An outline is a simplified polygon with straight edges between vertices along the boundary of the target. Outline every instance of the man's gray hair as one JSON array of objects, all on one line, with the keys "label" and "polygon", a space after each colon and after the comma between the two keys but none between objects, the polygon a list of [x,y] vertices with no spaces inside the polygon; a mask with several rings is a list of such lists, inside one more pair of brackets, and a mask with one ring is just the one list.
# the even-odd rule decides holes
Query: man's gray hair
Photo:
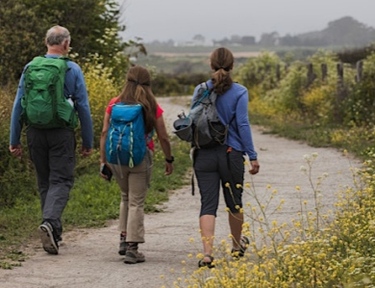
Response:
[{"label": "man's gray hair", "polygon": [[65,42],[64,41],[68,40],[70,44],[71,37],[70,36],[70,32],[64,27],[57,25],[52,27],[47,31],[46,36],[46,43],[48,46],[59,45],[63,44]]}]

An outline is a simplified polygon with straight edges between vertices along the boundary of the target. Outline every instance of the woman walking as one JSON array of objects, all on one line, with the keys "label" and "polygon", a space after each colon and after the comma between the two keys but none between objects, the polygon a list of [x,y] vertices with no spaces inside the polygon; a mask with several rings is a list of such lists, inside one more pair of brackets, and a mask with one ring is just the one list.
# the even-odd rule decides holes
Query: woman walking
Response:
[{"label": "woman walking", "polygon": [[[124,88],[120,95],[110,100],[105,112],[100,144],[101,177],[108,179],[108,176],[103,173],[102,167],[109,167],[113,174],[121,190],[121,197],[119,223],[120,237],[120,246],[119,255],[125,255],[124,262],[128,264],[140,263],[145,261],[145,257],[142,253],[138,251],[138,244],[145,242],[144,236],[145,232],[144,227],[144,206],[147,190],[150,184],[152,164],[152,156],[154,149],[154,143],[152,139],[152,134],[155,130],[162,150],[165,156],[165,175],[170,175],[173,171],[173,164],[174,158],[171,153],[171,148],[163,117],[163,110],[157,103],[154,95],[151,89],[151,78],[148,70],[140,66],[135,66],[130,68],[127,74]],[[111,114],[114,106],[120,103],[133,105],[140,104],[143,110],[144,124],[147,152],[140,164],[134,166],[115,163],[107,163],[106,148],[107,135],[110,127]]]},{"label": "woman walking", "polygon": [[[251,130],[248,117],[248,90],[243,86],[233,82],[230,73],[233,68],[234,58],[230,50],[223,48],[218,48],[212,52],[210,59],[212,78],[206,82],[207,86],[217,94],[216,106],[221,122],[228,125],[228,132],[224,145],[218,143],[215,147],[194,149],[194,169],[201,197],[201,206],[199,222],[203,246],[204,257],[198,263],[199,267],[213,267],[213,250],[215,223],[219,201],[220,184],[223,190],[226,205],[229,210],[228,218],[232,239],[232,257],[243,257],[249,241],[246,237],[241,236],[244,219],[241,209],[243,205],[242,198],[244,179],[244,155],[248,156],[251,167],[248,173],[255,174],[259,172],[259,164],[257,160],[257,154],[254,148]],[[195,87],[192,104],[198,98],[201,85]]]}]

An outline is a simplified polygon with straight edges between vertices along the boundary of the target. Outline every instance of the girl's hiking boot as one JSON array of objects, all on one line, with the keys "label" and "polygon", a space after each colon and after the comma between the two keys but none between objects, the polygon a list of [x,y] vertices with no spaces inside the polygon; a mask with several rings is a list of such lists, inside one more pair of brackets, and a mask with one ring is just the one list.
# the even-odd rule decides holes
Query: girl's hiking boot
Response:
[{"label": "girl's hiking boot", "polygon": [[120,238],[119,251],[118,250],[119,255],[126,255],[126,252],[128,244],[126,241],[126,236],[125,236],[122,234],[120,234]]},{"label": "girl's hiking boot", "polygon": [[57,255],[59,250],[58,242],[56,238],[57,238],[54,234],[53,228],[50,223],[46,222],[44,222],[38,228],[43,248],[47,253]]},{"label": "girl's hiking boot", "polygon": [[138,252],[138,243],[127,243],[128,245],[126,249],[125,260],[124,258],[124,263],[129,264],[134,264],[138,263],[145,262],[145,257],[142,253]]},{"label": "girl's hiking boot", "polygon": [[126,253],[124,261],[124,263],[129,264],[134,264],[138,263],[145,262],[145,256],[141,253],[136,250],[127,250]]}]

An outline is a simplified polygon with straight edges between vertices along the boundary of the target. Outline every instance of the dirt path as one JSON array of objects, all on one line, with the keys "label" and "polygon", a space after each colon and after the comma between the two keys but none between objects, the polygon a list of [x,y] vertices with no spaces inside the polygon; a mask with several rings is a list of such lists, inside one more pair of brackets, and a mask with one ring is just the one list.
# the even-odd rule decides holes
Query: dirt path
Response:
[{"label": "dirt path", "polygon": [[[58,256],[47,255],[41,248],[39,242],[31,248],[36,252],[22,266],[11,270],[0,270],[0,288],[94,288],[109,287],[113,288],[128,287],[172,287],[172,283],[180,276],[181,269],[185,268],[187,272],[194,271],[198,259],[186,257],[190,253],[194,256],[201,251],[198,226],[199,195],[192,196],[189,185],[173,193],[168,203],[164,204],[164,213],[153,214],[145,216],[146,234],[146,243],[139,247],[146,256],[146,262],[135,265],[126,265],[117,253],[118,243],[117,221],[110,222],[107,228],[78,230],[64,234],[64,241]],[[255,189],[259,195],[266,194],[266,186],[270,185],[279,191],[274,203],[278,203],[281,199],[285,199],[284,209],[279,213],[272,215],[280,222],[290,222],[299,208],[299,201],[296,196],[295,186],[300,186],[310,203],[313,195],[307,192],[311,190],[307,177],[301,172],[300,167],[306,165],[303,156],[317,152],[318,156],[314,164],[312,180],[325,173],[330,174],[321,187],[324,205],[329,209],[335,201],[335,193],[340,187],[353,184],[349,167],[359,165],[354,159],[350,160],[334,149],[313,148],[303,144],[264,134],[259,127],[253,127],[253,136],[261,167],[259,175],[251,177],[246,172],[246,181],[254,182]],[[216,244],[222,239],[228,240],[229,230],[222,200],[216,226]],[[165,111],[165,117],[168,129],[172,130],[172,122],[183,106],[174,104],[167,97],[159,101]],[[195,243],[190,243],[190,239],[195,239]]]}]

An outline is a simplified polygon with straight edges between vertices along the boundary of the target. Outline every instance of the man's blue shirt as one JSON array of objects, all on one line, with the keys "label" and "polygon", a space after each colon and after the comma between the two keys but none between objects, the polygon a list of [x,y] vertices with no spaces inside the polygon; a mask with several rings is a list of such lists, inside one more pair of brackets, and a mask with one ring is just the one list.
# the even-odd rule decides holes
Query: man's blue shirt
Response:
[{"label": "man's blue shirt", "polygon": [[[68,69],[66,74],[64,88],[64,95],[67,97],[71,96],[75,102],[75,107],[78,113],[78,116],[80,120],[81,129],[82,145],[85,148],[92,148],[93,144],[93,127],[90,108],[88,100],[88,96],[84,78],[82,71],[78,64],[72,61],[67,61]],[[24,94],[24,72],[22,74],[19,83],[15,100],[13,105],[13,109],[11,118],[10,135],[10,145],[14,146],[20,144],[20,139],[22,128],[21,114],[22,112],[21,100]],[[45,57],[57,58],[59,55],[46,54]],[[25,67],[23,72],[26,70],[29,64],[28,63]]]}]

